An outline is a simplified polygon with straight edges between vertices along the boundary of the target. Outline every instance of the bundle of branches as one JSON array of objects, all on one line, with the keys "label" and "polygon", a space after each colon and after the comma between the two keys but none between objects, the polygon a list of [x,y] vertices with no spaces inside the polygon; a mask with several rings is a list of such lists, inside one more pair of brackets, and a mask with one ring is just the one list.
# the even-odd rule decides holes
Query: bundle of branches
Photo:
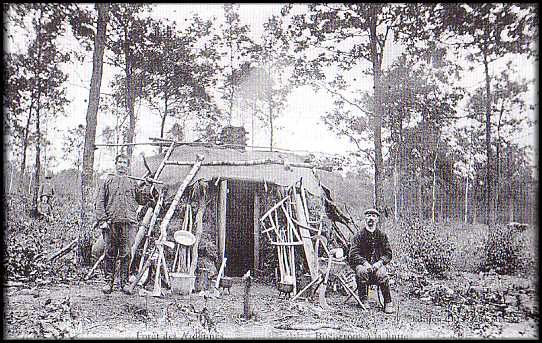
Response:
[{"label": "bundle of branches", "polygon": [[214,241],[209,233],[203,233],[200,241],[198,247],[198,256],[197,269],[205,269],[209,270],[210,275],[215,274],[217,270],[218,260],[218,253],[216,245]]}]

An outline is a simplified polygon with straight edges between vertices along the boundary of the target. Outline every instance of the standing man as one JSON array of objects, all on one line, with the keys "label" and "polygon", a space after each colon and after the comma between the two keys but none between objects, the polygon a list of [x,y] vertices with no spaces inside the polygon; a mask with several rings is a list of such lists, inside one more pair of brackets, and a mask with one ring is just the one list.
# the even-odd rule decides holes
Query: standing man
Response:
[{"label": "standing man", "polygon": [[380,214],[375,208],[371,208],[364,211],[365,221],[365,227],[357,232],[352,239],[349,252],[348,259],[349,264],[356,274],[357,289],[360,300],[367,305],[367,286],[370,284],[377,284],[381,289],[384,300],[384,313],[390,313],[394,312],[389,285],[389,279],[385,265],[389,263],[392,258],[392,251],[386,234],[377,228],[379,221]]},{"label": "standing man", "polygon": [[53,175],[49,172],[45,175],[45,180],[40,186],[39,192],[40,206],[40,210],[41,214],[45,216],[46,218],[50,218],[52,214],[52,205],[53,197],[55,193],[53,185],[51,179]]},{"label": "standing man", "polygon": [[120,283],[123,293],[128,294],[127,290],[130,270],[130,234],[136,233],[131,227],[137,223],[137,213],[138,204],[142,204],[145,198],[143,192],[143,187],[144,183],[139,184],[127,177],[130,163],[129,159],[125,154],[120,154],[115,158],[116,175],[110,176],[103,184],[100,188],[96,202],[96,218],[102,230],[105,246],[104,268],[106,285],[102,289],[103,293],[108,294],[113,291],[116,262],[117,258],[120,260]]}]

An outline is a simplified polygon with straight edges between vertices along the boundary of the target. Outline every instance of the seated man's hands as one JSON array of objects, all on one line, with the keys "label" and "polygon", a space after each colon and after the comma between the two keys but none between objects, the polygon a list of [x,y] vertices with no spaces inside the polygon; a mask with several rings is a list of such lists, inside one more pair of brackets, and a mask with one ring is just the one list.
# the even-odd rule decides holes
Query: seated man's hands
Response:
[{"label": "seated man's hands", "polygon": [[359,277],[365,276],[368,274],[373,272],[373,268],[369,262],[368,264],[367,260],[363,265],[357,265],[356,268],[356,275]]},{"label": "seated man's hands", "polygon": [[380,261],[375,262],[372,266],[375,271],[379,270],[383,265],[383,264],[382,260],[378,260]]},{"label": "seated man's hands", "polygon": [[109,223],[107,221],[103,221],[100,226],[100,229],[105,230],[103,229],[108,229],[109,227]]}]

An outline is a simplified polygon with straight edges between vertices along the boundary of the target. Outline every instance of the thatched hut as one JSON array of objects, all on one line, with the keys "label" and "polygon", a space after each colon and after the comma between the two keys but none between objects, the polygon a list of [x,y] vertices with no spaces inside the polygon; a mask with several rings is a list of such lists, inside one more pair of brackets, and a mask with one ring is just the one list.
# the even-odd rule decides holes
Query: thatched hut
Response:
[{"label": "thatched hut", "polygon": [[[205,159],[184,193],[176,212],[176,220],[172,220],[168,233],[169,237],[182,225],[186,206],[190,206],[193,216],[194,230],[198,237],[205,237],[216,245],[219,260],[227,256],[226,276],[242,276],[247,270],[260,271],[264,266],[266,257],[272,256],[269,251],[274,252],[271,246],[263,241],[271,236],[263,234],[260,220],[263,214],[294,188],[303,188],[307,195],[310,210],[303,212],[306,216],[303,220],[307,226],[318,221],[325,208],[335,222],[342,220],[335,210],[329,211],[330,191],[323,186],[327,180],[340,177],[328,171],[316,168],[310,164],[306,157],[291,153],[248,150],[244,148],[227,148],[214,145],[205,146],[182,145],[175,147],[159,177],[163,184],[156,186],[167,192],[165,203],[167,209],[178,187],[189,173],[199,154]],[[296,249],[296,253],[303,251],[304,266],[308,269],[307,261],[314,258],[314,251],[311,252],[310,231],[303,238],[304,243],[301,249]],[[166,153],[146,158],[148,167],[154,172],[163,161]],[[147,169],[141,159],[132,162],[132,175],[144,175]],[[293,200],[292,211],[299,222],[303,216],[302,209]]]}]

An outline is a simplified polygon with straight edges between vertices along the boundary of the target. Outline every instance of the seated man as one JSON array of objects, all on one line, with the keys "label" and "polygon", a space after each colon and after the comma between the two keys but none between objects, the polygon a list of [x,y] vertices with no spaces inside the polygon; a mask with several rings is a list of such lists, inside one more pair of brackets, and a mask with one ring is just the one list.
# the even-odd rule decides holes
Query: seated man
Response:
[{"label": "seated man", "polygon": [[364,228],[357,232],[352,239],[348,256],[348,262],[351,268],[355,271],[357,284],[358,296],[363,303],[367,305],[367,284],[378,284],[382,291],[384,302],[384,313],[394,313],[389,286],[389,280],[385,265],[389,263],[392,257],[392,252],[386,234],[377,228],[380,214],[377,210],[372,208],[364,211],[365,219],[365,224]]}]

